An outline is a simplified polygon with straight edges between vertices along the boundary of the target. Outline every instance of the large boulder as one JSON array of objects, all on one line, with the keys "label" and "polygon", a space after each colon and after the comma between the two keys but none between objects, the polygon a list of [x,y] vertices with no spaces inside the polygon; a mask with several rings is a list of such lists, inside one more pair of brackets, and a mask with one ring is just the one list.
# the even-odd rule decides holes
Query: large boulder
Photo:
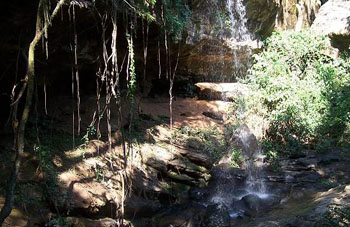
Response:
[{"label": "large boulder", "polygon": [[341,50],[349,49],[350,39],[350,1],[344,0],[329,0],[321,7],[311,28],[316,32],[323,35],[328,35],[331,39],[332,45],[336,47]]},{"label": "large boulder", "polygon": [[242,199],[243,202],[247,208],[246,213],[250,216],[254,214],[258,213],[262,205],[262,201],[260,197],[254,194],[249,194],[245,196]]},{"label": "large boulder", "polygon": [[219,163],[226,163],[230,161],[231,159],[232,151],[234,150],[238,150],[241,152],[241,156],[247,161],[250,160],[254,161],[259,159],[260,153],[260,149],[261,149],[257,139],[253,133],[250,130],[246,124],[244,124],[236,129],[233,134],[231,138],[229,139],[228,144],[230,147],[230,149],[228,149],[228,153],[223,157],[221,159]]},{"label": "large boulder", "polygon": [[211,100],[218,100],[233,101],[237,100],[244,95],[246,95],[249,93],[249,89],[246,84],[238,83],[217,83],[203,82],[199,82],[201,83],[196,83],[195,85],[198,89],[198,96],[200,99]]}]

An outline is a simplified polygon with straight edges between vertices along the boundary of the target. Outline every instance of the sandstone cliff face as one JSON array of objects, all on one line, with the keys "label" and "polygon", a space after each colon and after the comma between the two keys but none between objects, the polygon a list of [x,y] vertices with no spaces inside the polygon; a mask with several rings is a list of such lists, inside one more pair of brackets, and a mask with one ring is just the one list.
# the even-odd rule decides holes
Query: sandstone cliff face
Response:
[{"label": "sandstone cliff face", "polygon": [[246,0],[247,8],[247,12],[248,22],[250,23],[250,27],[253,31],[261,36],[265,37],[270,35],[273,31],[277,30],[281,30],[294,29],[298,30],[309,27],[311,25],[320,6],[319,2],[315,0]]},{"label": "sandstone cliff face", "polygon": [[290,29],[295,29],[299,30],[310,26],[313,21],[320,6],[319,1],[313,0],[226,0],[222,1],[196,0],[191,3],[191,7],[192,15],[187,27],[187,35],[186,42],[188,45],[182,52],[182,56],[178,70],[184,74],[194,75],[200,81],[233,82],[239,77],[244,77],[250,65],[251,55],[259,49],[261,39],[270,35],[274,31]]},{"label": "sandstone cliff face", "polygon": [[[239,39],[252,39],[263,36],[269,36],[273,31],[291,29],[300,29],[308,27],[311,25],[320,7],[319,0],[228,0],[220,1],[198,0],[192,2],[192,15],[187,27],[188,36],[186,41],[189,45],[205,39],[228,39],[232,38]],[[241,31],[247,29],[251,34],[247,38],[247,31]]]},{"label": "sandstone cliff face", "polygon": [[342,0],[330,0],[321,7],[311,28],[316,32],[320,34],[327,35],[331,38],[332,45],[337,48],[341,50],[349,49],[350,39],[350,1]]}]

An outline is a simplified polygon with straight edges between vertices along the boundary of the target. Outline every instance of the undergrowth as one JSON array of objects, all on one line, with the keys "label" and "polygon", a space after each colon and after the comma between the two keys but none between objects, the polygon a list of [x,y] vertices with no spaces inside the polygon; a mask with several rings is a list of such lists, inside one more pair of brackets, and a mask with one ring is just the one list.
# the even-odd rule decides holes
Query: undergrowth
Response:
[{"label": "undergrowth", "polygon": [[333,227],[341,227],[350,226],[350,206],[344,206],[337,204],[332,204],[329,208],[329,210],[324,216],[319,223],[316,224],[316,226]]},{"label": "undergrowth", "polygon": [[350,96],[350,59],[347,55],[337,58],[330,55],[329,39],[324,36],[315,35],[311,30],[307,30],[299,32],[293,31],[276,32],[264,42],[263,51],[258,54],[254,55],[253,67],[249,70],[247,83],[251,88],[251,95],[243,100],[246,106],[247,114],[253,114],[264,117],[269,123],[264,139],[278,148],[292,152],[297,152],[305,148],[322,150],[337,146],[345,146],[349,144]]},{"label": "undergrowth", "polygon": [[196,128],[192,128],[188,126],[183,126],[173,132],[173,136],[174,140],[184,145],[195,144],[200,147],[203,151],[209,153],[213,157],[216,162],[225,154],[226,149],[223,134],[219,132],[216,128],[202,129]]}]

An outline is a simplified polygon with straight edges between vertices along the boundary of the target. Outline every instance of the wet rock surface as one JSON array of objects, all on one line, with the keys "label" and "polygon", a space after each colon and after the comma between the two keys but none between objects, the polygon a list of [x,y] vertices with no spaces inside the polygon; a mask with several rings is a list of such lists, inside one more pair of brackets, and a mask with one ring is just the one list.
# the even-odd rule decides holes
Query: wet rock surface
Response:
[{"label": "wet rock surface", "polygon": [[241,78],[245,76],[247,71],[251,64],[251,58],[253,54],[257,52],[261,45],[261,37],[269,37],[273,31],[292,29],[298,30],[309,27],[311,25],[320,6],[317,1],[301,0],[298,1],[294,0],[281,1],[273,0],[261,0],[231,1],[227,0],[223,1],[200,1],[191,1],[192,14],[187,25],[186,45],[181,52],[181,59],[179,63],[179,71],[182,74],[192,75],[198,81],[221,82],[235,82],[237,78]]},{"label": "wet rock surface", "polygon": [[231,226],[230,221],[230,216],[228,210],[228,209],[225,205],[221,204],[212,204],[214,205],[209,205],[206,209],[206,211],[204,217],[203,224],[204,226],[213,227],[226,227]]},{"label": "wet rock surface", "polygon": [[[246,184],[247,176],[247,172],[241,169],[232,167],[227,163],[214,166],[211,171],[211,179],[207,188],[194,188],[189,191],[189,199],[192,203],[192,212],[198,214],[195,218],[191,219],[187,218],[182,218],[183,224],[195,223],[195,226],[307,226],[322,222],[324,216],[333,202],[349,204],[350,200],[349,187],[343,186],[331,188],[323,183],[325,180],[325,173],[333,171],[336,165],[339,169],[344,168],[339,163],[346,163],[338,159],[340,153],[336,149],[326,154],[317,154],[312,151],[306,151],[302,154],[289,157],[280,161],[280,168],[278,172],[266,167],[263,179],[266,185],[266,194],[249,191]],[[173,212],[171,218],[179,217],[184,217],[184,213],[179,213]],[[164,219],[166,219],[166,214],[162,213]],[[325,159],[332,162],[324,162]]]},{"label": "wet rock surface", "polygon": [[[120,223],[116,220],[109,218],[98,219],[96,220],[85,218],[69,217],[67,217],[63,219],[67,223],[69,223],[73,225],[73,226],[80,227],[92,226],[97,227],[114,227],[120,225]],[[51,227],[57,226],[58,225],[51,222],[44,226]]]},{"label": "wet rock surface", "polygon": [[250,214],[258,213],[261,208],[263,200],[257,195],[253,194],[248,194],[241,199],[245,205],[247,207]]}]

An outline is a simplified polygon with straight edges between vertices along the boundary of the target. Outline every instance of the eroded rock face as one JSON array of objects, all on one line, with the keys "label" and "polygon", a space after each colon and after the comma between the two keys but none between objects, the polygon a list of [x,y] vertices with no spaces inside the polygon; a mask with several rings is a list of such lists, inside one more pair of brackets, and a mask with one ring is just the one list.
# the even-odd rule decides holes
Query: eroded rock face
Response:
[{"label": "eroded rock face", "polygon": [[247,12],[248,22],[251,29],[256,33],[261,36],[265,37],[270,35],[273,31],[278,30],[294,29],[299,30],[310,26],[315,18],[315,16],[320,6],[318,1],[306,0],[287,0],[283,1],[273,0],[247,0]]},{"label": "eroded rock face", "polygon": [[94,218],[103,216],[115,218],[116,214],[115,210],[121,209],[121,204],[124,204],[126,217],[132,217],[136,215],[139,217],[150,217],[160,209],[162,205],[170,203],[176,198],[178,201],[187,199],[190,188],[196,186],[201,187],[206,186],[210,178],[209,171],[213,164],[213,158],[209,153],[201,150],[202,144],[176,144],[173,148],[171,153],[167,146],[162,146],[150,143],[143,144],[139,151],[141,154],[138,161],[144,163],[141,165],[135,165],[127,170],[128,180],[132,186],[133,194],[124,197],[122,188],[125,183],[125,177],[116,171],[120,166],[118,155],[123,151],[119,146],[114,147],[111,152],[107,152],[107,144],[100,141],[91,140],[85,149],[77,149],[66,152],[65,157],[70,160],[81,156],[83,151],[84,158],[72,168],[59,174],[58,179],[62,183],[60,189],[65,197],[64,203],[60,204],[55,199],[55,194],[52,195],[52,201],[61,210],[70,210],[73,215],[77,214]]},{"label": "eroded rock face", "polygon": [[350,40],[350,2],[345,0],[329,0],[321,7],[311,28],[316,32],[323,35],[328,35],[331,39],[332,45],[340,49],[340,50],[344,50],[349,48]]},{"label": "eroded rock face", "polygon": [[[252,53],[255,53],[257,48],[253,48],[245,43],[241,43],[237,46],[232,46],[233,44],[219,38],[215,38],[211,39],[204,39],[197,42],[194,42],[182,49],[181,57],[179,64],[178,72],[185,75],[192,75],[198,81],[223,82],[234,82],[236,79],[245,75],[247,70],[251,65],[250,61]],[[251,41],[257,47],[256,41]]]},{"label": "eroded rock face", "polygon": [[269,36],[274,31],[279,30],[294,29],[298,30],[310,26],[319,8],[319,1],[307,0],[232,0],[216,1],[198,0],[191,3],[191,17],[188,23],[187,28],[186,47],[182,48],[179,66],[179,72],[192,75],[196,77],[197,81],[222,82],[234,82],[237,78],[244,77],[251,63],[251,56],[258,51],[261,45],[260,38]]},{"label": "eroded rock face", "polygon": [[209,1],[203,1],[201,0],[192,2],[192,13],[187,28],[187,34],[186,43],[189,45],[184,49],[182,61],[180,61],[179,70],[197,76],[199,80],[215,82],[233,82],[237,77],[241,77],[246,74],[247,69],[250,65],[250,58],[254,51],[259,45],[256,41],[255,35],[248,30],[245,6],[243,0]]}]

